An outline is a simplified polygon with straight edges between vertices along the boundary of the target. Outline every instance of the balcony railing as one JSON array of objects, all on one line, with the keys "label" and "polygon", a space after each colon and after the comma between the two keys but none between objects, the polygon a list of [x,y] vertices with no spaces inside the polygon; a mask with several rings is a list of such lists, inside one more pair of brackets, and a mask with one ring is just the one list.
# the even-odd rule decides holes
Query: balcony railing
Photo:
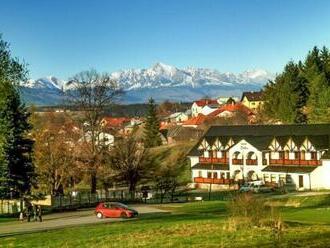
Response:
[{"label": "balcony railing", "polygon": [[203,163],[210,164],[212,163],[217,164],[227,164],[229,163],[229,159],[227,158],[211,158],[199,157],[199,163]]},{"label": "balcony railing", "polygon": [[234,180],[232,179],[213,178],[207,178],[199,177],[195,177],[194,180],[195,183],[200,183],[217,184],[230,184],[234,183]]},{"label": "balcony railing", "polygon": [[243,165],[243,159],[232,159],[232,164],[235,165]]},{"label": "balcony railing", "polygon": [[290,159],[271,159],[270,161],[270,165],[293,165],[310,166],[317,166],[321,165],[321,161],[319,160],[308,160]]},{"label": "balcony railing", "polygon": [[246,159],[246,165],[257,165],[257,161],[258,163],[257,159]]}]

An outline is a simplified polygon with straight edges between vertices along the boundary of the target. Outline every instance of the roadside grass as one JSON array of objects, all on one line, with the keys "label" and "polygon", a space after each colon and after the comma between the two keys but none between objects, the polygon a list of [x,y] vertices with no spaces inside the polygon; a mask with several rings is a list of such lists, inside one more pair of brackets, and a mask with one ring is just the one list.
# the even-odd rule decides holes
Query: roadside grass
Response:
[{"label": "roadside grass", "polygon": [[169,209],[172,213],[145,214],[135,220],[117,223],[97,224],[37,233],[13,236],[0,239],[0,247],[151,247],[250,247],[329,247],[330,239],[330,211],[326,204],[318,204],[325,201],[321,197],[308,200],[297,199],[303,202],[302,206],[294,207],[281,206],[281,213],[285,222],[285,228],[281,234],[276,236],[271,228],[241,228],[233,231],[227,228],[227,214],[226,206],[228,202],[222,201],[217,201],[159,205],[158,208]]},{"label": "roadside grass", "polygon": [[4,223],[8,222],[17,221],[17,218],[11,217],[1,217],[0,215],[0,223]]}]

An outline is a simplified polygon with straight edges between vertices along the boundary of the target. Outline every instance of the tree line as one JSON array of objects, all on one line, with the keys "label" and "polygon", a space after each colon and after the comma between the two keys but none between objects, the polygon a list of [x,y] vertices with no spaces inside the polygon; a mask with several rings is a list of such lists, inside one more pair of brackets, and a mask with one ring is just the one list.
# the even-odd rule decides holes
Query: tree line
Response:
[{"label": "tree line", "polygon": [[305,60],[296,62],[291,61],[286,64],[282,73],[278,74],[274,80],[269,82],[264,88],[263,94],[265,102],[261,114],[265,117],[265,121],[270,122],[295,123],[328,123],[330,119],[330,55],[329,51],[325,46],[321,49],[314,47],[307,55]]}]

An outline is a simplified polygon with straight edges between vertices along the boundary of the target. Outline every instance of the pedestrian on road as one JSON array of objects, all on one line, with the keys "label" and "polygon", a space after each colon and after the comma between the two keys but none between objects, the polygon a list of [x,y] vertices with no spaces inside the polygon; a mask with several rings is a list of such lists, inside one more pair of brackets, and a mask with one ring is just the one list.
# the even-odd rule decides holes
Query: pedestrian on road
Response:
[{"label": "pedestrian on road", "polygon": [[37,206],[33,204],[33,217],[34,221],[37,221],[38,220],[37,211]]},{"label": "pedestrian on road", "polygon": [[22,211],[21,212],[20,210],[19,219],[22,223],[24,220],[24,215]]},{"label": "pedestrian on road", "polygon": [[39,204],[36,209],[37,217],[38,215],[39,222],[42,222],[42,212],[41,207]]},{"label": "pedestrian on road", "polygon": [[27,222],[30,222],[31,218],[32,211],[32,207],[31,203],[28,203],[27,208],[26,206],[26,210]]}]

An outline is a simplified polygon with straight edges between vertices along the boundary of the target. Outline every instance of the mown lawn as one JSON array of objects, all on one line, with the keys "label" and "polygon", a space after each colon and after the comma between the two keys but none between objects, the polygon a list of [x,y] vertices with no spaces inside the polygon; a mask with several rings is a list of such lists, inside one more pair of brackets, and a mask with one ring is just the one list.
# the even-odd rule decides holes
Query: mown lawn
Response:
[{"label": "mown lawn", "polygon": [[246,228],[235,230],[230,230],[227,219],[226,202],[220,201],[211,202],[178,204],[163,205],[163,208],[169,209],[173,213],[153,214],[142,216],[137,220],[119,223],[113,223],[92,225],[39,233],[16,236],[0,239],[0,247],[151,247],[256,247],[329,247],[330,241],[330,210],[325,206],[320,207],[318,203],[314,206],[284,207],[281,212],[284,219],[288,221],[281,235],[277,237],[270,228]]},{"label": "mown lawn", "polygon": [[17,221],[17,218],[9,217],[4,217],[0,216],[0,223],[9,222],[13,221]]}]

